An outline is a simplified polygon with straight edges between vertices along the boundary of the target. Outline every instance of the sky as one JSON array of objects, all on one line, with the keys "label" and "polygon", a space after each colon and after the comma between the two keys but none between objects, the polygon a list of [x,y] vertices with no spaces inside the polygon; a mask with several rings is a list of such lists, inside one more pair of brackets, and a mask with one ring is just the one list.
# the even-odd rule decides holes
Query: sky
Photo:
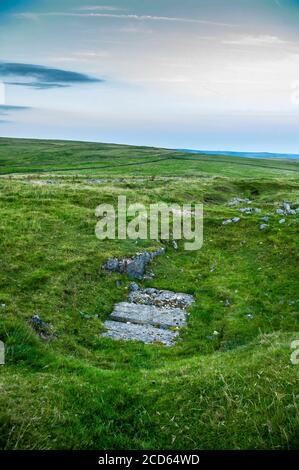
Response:
[{"label": "sky", "polygon": [[0,136],[60,139],[107,142],[174,148],[263,152],[299,153],[299,0],[102,0],[0,0]]}]

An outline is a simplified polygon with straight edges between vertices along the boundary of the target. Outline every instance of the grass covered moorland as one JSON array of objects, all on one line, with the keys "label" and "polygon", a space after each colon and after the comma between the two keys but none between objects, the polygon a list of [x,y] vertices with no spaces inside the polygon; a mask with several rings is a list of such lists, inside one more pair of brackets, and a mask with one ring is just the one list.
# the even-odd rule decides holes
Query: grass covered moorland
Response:
[{"label": "grass covered moorland", "polygon": [[[283,216],[275,213],[285,201],[295,208],[299,206],[299,161],[253,159],[188,154],[161,149],[74,142],[15,140],[1,138],[0,143],[0,224],[1,261],[0,280],[0,338],[6,345],[6,363],[0,367],[0,449],[293,449],[299,446],[298,404],[299,398],[298,366],[291,362],[291,342],[299,339],[298,227],[299,214]],[[166,255],[155,258],[151,266],[156,278],[139,282],[140,286],[173,290],[192,294],[195,298],[187,325],[174,347],[117,341],[102,337],[103,325],[116,303],[126,299],[130,280],[124,275],[104,272],[102,266],[109,256],[123,257],[162,246],[166,246]],[[140,202],[146,205],[161,201],[180,204],[204,202],[204,246],[195,252],[184,251],[183,242],[179,242],[177,250],[168,242],[100,240],[95,237],[95,208],[103,202],[117,205],[118,195],[126,195],[129,203]],[[248,215],[238,212],[238,207],[227,204],[234,197],[247,198],[262,211]],[[34,329],[30,320],[35,314],[51,326],[51,335],[44,335]],[[222,225],[223,220],[239,216],[240,223]],[[261,219],[271,214],[266,230],[260,230]]]}]

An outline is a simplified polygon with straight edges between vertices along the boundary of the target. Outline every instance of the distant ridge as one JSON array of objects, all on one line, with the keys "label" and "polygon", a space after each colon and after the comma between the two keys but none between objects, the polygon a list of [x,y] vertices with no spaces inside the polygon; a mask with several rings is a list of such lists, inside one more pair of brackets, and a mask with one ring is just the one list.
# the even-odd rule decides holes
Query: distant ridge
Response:
[{"label": "distant ridge", "polygon": [[255,152],[249,152],[215,151],[193,150],[191,149],[176,149],[179,151],[196,154],[216,155],[227,156],[231,156],[247,158],[276,159],[299,159],[299,154],[284,154],[276,153],[260,152],[253,153]]}]

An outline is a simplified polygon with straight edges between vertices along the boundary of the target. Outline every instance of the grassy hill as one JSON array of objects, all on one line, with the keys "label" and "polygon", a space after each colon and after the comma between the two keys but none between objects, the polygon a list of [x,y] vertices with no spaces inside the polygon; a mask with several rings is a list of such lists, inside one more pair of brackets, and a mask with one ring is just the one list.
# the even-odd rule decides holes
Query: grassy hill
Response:
[{"label": "grassy hill", "polygon": [[[298,447],[298,368],[290,362],[291,342],[299,339],[298,322],[298,214],[279,224],[281,216],[273,214],[285,200],[299,207],[299,163],[295,161],[256,160],[234,157],[205,156],[162,149],[76,142],[0,139],[0,241],[1,245],[0,298],[0,339],[6,343],[6,364],[0,367],[0,449],[285,449]],[[156,278],[140,282],[141,286],[155,287],[194,294],[196,301],[181,339],[174,348],[132,342],[117,342],[100,336],[104,321],[112,311],[114,304],[126,298],[130,281],[124,276],[103,272],[102,265],[109,256],[121,257],[161,245],[156,241],[99,241],[94,234],[96,222],[95,207],[102,202],[116,204],[119,194],[127,195],[128,202],[204,203],[204,246],[199,252],[186,252],[180,242],[178,251],[166,242],[167,254],[154,260],[152,267]],[[262,212],[245,217],[227,204],[234,197],[249,197]],[[52,337],[44,339],[34,331],[29,320],[35,314],[53,327]],[[272,213],[268,230],[260,231],[261,216]],[[223,220],[238,215],[242,218],[239,224],[222,225]],[[220,334],[211,340],[211,336],[216,329]],[[122,280],[121,286],[116,288],[116,280]]]}]

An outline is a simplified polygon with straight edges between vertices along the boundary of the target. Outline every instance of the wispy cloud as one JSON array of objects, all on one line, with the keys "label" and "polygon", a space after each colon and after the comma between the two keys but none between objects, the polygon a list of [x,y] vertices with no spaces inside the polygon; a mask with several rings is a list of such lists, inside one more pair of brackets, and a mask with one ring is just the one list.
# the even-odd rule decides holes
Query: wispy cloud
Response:
[{"label": "wispy cloud", "polygon": [[10,81],[6,82],[7,85],[22,86],[28,88],[33,88],[39,90],[51,89],[56,88],[65,88],[69,86],[70,85],[65,85],[57,83],[52,83],[32,82]]},{"label": "wispy cloud", "polygon": [[48,62],[57,64],[62,63],[64,64],[68,62],[71,63],[85,62],[86,63],[97,62],[105,60],[111,56],[107,51],[81,51],[75,52],[68,56],[47,56],[46,59]]},{"label": "wispy cloud", "polygon": [[0,105],[0,115],[8,115],[9,112],[18,111],[23,111],[29,109],[31,109],[25,106],[20,106],[4,105]]},{"label": "wispy cloud", "polygon": [[118,32],[129,34],[151,34],[154,32],[153,29],[146,27],[145,27],[140,24],[135,26],[131,25],[125,26],[117,30],[120,31]]},{"label": "wispy cloud", "polygon": [[259,36],[242,36],[234,39],[224,40],[221,42],[224,44],[232,45],[247,46],[271,46],[287,44],[289,42],[276,37],[278,36],[261,35]]},{"label": "wispy cloud", "polygon": [[101,5],[97,5],[93,6],[91,5],[89,6],[82,6],[76,9],[76,10],[83,11],[122,11],[126,9],[118,7],[113,6]]},{"label": "wispy cloud", "polygon": [[20,18],[33,21],[38,21],[40,17],[43,14],[31,12],[22,12],[24,13],[14,14],[14,17]]},{"label": "wispy cloud", "polygon": [[86,13],[66,12],[49,12],[45,13],[19,13],[14,16],[25,19],[37,19],[41,17],[70,17],[93,18],[107,18],[127,20],[146,21],[169,22],[201,24],[217,26],[228,27],[234,27],[238,25],[227,23],[193,18],[177,17],[163,16],[145,15],[129,14],[107,13],[98,13],[90,12]]},{"label": "wispy cloud", "polygon": [[109,57],[109,53],[106,51],[102,51],[98,52],[94,51],[84,51],[80,52],[81,51],[74,53],[74,56],[80,58],[89,58],[93,59],[101,58],[105,58]]},{"label": "wispy cloud", "polygon": [[94,78],[84,74],[76,72],[36,65],[31,64],[13,63],[0,62],[0,75],[6,82],[14,85],[31,87],[39,89],[44,89],[59,88],[69,86],[76,84],[103,82],[103,79]]}]

